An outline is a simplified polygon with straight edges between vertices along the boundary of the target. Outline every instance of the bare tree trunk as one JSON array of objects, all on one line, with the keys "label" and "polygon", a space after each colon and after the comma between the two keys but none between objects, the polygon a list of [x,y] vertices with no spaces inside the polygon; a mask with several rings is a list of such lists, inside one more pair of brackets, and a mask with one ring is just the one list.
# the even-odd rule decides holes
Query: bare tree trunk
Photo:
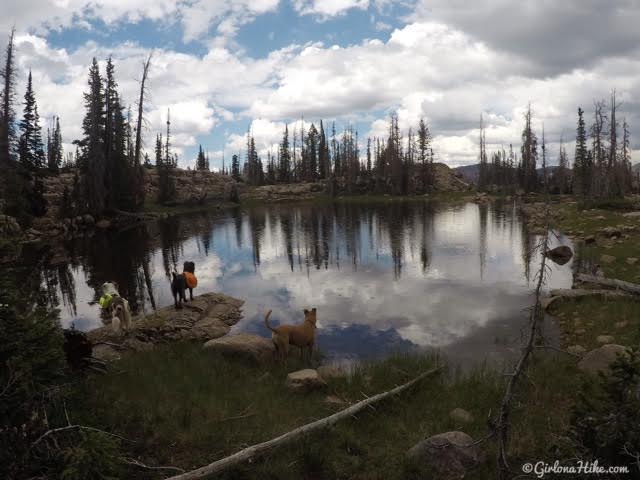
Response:
[{"label": "bare tree trunk", "polygon": [[637,284],[616,279],[599,277],[598,276],[583,274],[576,274],[576,280],[584,283],[588,283],[622,290],[633,294],[640,295],[640,284]]},{"label": "bare tree trunk", "polygon": [[231,467],[251,459],[270,449],[280,446],[310,432],[330,426],[343,419],[351,417],[362,410],[377,402],[389,397],[400,393],[414,385],[423,379],[440,371],[443,367],[439,366],[421,374],[412,380],[393,389],[370,397],[332,415],[297,428],[271,440],[248,447],[232,455],[195,470],[171,477],[166,480],[191,480],[204,478],[218,474]]},{"label": "bare tree trunk", "polygon": [[136,167],[140,165],[141,139],[141,133],[143,118],[143,112],[145,93],[145,85],[148,75],[152,54],[150,53],[146,61],[143,65],[143,72],[140,87],[140,93],[138,107],[138,113],[136,131],[135,154],[135,163]]}]

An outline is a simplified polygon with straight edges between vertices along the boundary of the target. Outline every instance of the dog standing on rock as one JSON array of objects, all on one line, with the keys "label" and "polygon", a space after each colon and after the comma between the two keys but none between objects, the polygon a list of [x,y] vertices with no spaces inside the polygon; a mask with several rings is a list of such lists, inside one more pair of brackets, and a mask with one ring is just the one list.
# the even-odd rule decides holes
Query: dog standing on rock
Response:
[{"label": "dog standing on rock", "polygon": [[304,309],[304,319],[303,323],[296,325],[281,325],[275,328],[270,326],[269,319],[272,312],[270,309],[264,318],[265,326],[272,331],[272,340],[276,350],[276,354],[282,362],[285,362],[288,356],[289,345],[293,345],[298,346],[301,350],[301,356],[304,352],[304,348],[308,349],[310,360],[315,344],[315,340],[317,325],[316,307],[311,310]]},{"label": "dog standing on rock", "polygon": [[132,324],[131,313],[128,301],[119,295],[117,282],[105,282],[102,286],[103,296],[100,298],[99,303],[107,317],[111,316],[111,325],[115,333],[119,334],[123,331],[129,330]]},{"label": "dog standing on rock", "polygon": [[188,289],[190,294],[190,300],[193,301],[193,289],[197,287],[197,279],[195,276],[195,263],[187,260],[183,265],[183,273],[179,275],[177,271],[173,271],[172,274],[171,288],[174,299],[174,304],[176,309],[182,308],[182,302],[187,302],[186,295],[186,289]]}]

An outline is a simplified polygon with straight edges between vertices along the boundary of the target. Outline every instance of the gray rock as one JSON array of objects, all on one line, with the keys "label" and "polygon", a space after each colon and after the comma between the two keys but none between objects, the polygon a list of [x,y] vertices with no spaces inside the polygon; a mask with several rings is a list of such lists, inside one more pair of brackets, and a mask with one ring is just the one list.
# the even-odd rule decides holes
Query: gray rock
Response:
[{"label": "gray rock", "polygon": [[451,431],[432,436],[417,443],[407,453],[408,457],[422,466],[428,467],[439,473],[437,478],[450,479],[463,479],[468,471],[483,462],[484,455],[477,445],[468,447],[474,441],[469,435],[460,431]]},{"label": "gray rock", "polygon": [[594,374],[601,372],[608,376],[611,372],[610,365],[618,356],[626,353],[626,348],[623,346],[615,344],[608,344],[593,350],[592,350],[585,354],[578,364],[578,368],[582,371],[587,373]]},{"label": "gray rock", "polygon": [[326,383],[319,375],[316,369],[304,369],[295,372],[289,373],[286,380],[286,386],[295,391],[302,391],[304,392],[314,390],[323,389],[327,387]]},{"label": "gray rock", "polygon": [[592,244],[596,242],[596,238],[594,235],[590,235],[586,237],[585,238],[584,240],[585,244]]},{"label": "gray rock", "polygon": [[218,352],[227,357],[238,358],[250,361],[258,364],[262,364],[273,361],[275,357],[275,349],[271,340],[257,335],[242,333],[228,336],[208,341],[204,345],[205,348]]},{"label": "gray rock", "polygon": [[97,228],[102,229],[107,229],[111,227],[111,223],[109,220],[103,219],[101,220],[99,220],[95,225]]},{"label": "gray rock", "polygon": [[345,405],[347,403],[340,398],[334,395],[328,395],[324,398],[323,403],[326,405],[333,407],[341,407]]},{"label": "gray rock", "polygon": [[632,257],[630,257],[626,259],[626,263],[629,265],[634,265],[638,262],[638,258]]}]

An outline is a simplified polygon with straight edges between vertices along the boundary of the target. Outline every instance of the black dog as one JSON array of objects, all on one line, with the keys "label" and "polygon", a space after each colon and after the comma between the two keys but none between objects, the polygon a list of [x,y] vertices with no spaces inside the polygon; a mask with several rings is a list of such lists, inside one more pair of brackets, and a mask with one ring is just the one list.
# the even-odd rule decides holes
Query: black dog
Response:
[{"label": "black dog", "polygon": [[174,304],[176,309],[182,308],[182,303],[187,301],[185,293],[188,288],[190,295],[190,300],[193,301],[193,287],[189,283],[184,272],[190,273],[195,280],[195,263],[187,261],[183,266],[183,273],[178,275],[177,271],[172,271],[172,277],[171,288],[174,299]]}]

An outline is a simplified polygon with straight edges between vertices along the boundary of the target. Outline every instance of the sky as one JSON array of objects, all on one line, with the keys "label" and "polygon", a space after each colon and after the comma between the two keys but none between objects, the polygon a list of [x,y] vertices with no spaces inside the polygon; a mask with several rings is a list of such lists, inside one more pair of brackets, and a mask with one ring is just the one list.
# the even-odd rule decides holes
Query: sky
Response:
[{"label": "sky", "polygon": [[519,146],[525,108],[531,103],[538,137],[544,129],[551,164],[556,164],[560,142],[564,141],[572,157],[578,106],[584,108],[588,124],[592,120],[594,100],[608,99],[614,88],[619,102],[618,119],[626,118],[630,127],[634,164],[640,157],[640,0],[474,0],[187,0],[4,0],[0,22],[0,46],[3,50],[11,27],[15,25],[18,72],[18,112],[20,116],[27,74],[31,68],[39,109],[45,128],[53,115],[59,115],[66,151],[73,151],[72,141],[80,137],[88,70],[93,56],[103,64],[112,55],[122,96],[126,104],[135,104],[144,59],[152,53],[144,146],[153,159],[154,137],[165,130],[168,110],[171,117],[172,142],[182,167],[194,166],[199,144],[209,153],[212,168],[217,169],[235,153],[245,156],[246,132],[251,130],[261,156],[275,150],[286,124],[291,132],[323,121],[339,130],[350,125],[358,130],[362,153],[368,136],[386,136],[389,114],[397,113],[403,133],[425,118],[433,134],[436,159],[454,167],[478,162],[479,115],[484,115],[488,151]]}]

